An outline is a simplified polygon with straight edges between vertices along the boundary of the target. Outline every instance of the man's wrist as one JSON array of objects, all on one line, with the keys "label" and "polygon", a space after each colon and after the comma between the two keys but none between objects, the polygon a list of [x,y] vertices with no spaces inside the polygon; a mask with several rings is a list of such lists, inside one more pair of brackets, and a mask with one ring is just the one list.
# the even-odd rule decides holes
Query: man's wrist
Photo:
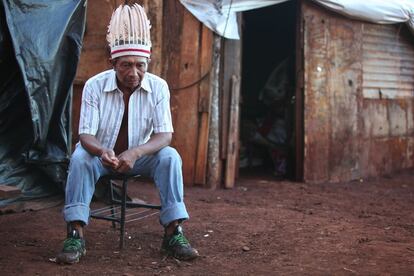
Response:
[{"label": "man's wrist", "polygon": [[99,148],[101,149],[98,149],[97,155],[98,157],[102,157],[103,153],[104,155],[105,149],[103,148]]},{"label": "man's wrist", "polygon": [[140,158],[144,155],[141,148],[140,147],[136,147],[135,149],[134,147],[134,155],[136,160]]}]

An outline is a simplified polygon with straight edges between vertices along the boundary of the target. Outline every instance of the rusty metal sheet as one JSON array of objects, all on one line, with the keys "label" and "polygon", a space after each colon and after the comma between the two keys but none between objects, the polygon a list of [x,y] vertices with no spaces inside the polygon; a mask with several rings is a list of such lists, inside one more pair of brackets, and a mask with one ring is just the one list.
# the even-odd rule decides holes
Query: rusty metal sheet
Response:
[{"label": "rusty metal sheet", "polygon": [[306,2],[302,2],[303,6],[304,42],[304,98],[304,131],[305,135],[304,140],[304,180],[308,182],[329,181],[329,136],[330,104],[327,95],[328,51],[327,47],[328,41],[328,18],[320,16],[320,12],[311,5]]},{"label": "rusty metal sheet", "polygon": [[328,58],[330,61],[329,66],[328,85],[330,104],[331,125],[329,159],[329,178],[331,182],[345,181],[357,178],[360,174],[358,129],[359,111],[360,109],[358,88],[361,82],[360,77],[362,65],[360,52],[362,37],[360,24],[349,20],[339,16],[334,16],[329,22],[329,29]]},{"label": "rusty metal sheet", "polygon": [[394,137],[392,138],[384,138],[368,140],[364,141],[364,151],[368,151],[368,162],[364,164],[364,177],[373,177],[395,173],[405,168],[412,163],[408,144],[412,143],[411,138],[401,137]]},{"label": "rusty metal sheet", "polygon": [[393,25],[380,25],[363,23],[363,94],[365,98],[378,99],[387,98],[391,99],[404,98],[413,98],[414,94],[414,51],[412,35],[405,30]]},{"label": "rusty metal sheet", "polygon": [[304,9],[305,39],[305,158],[304,175],[305,181],[312,182],[328,181],[333,182],[348,180],[359,177],[360,171],[358,133],[360,99],[358,97],[358,93],[361,82],[361,36],[360,25],[339,16],[331,14],[320,8],[309,5]]},{"label": "rusty metal sheet", "polygon": [[383,101],[364,101],[364,107],[362,111],[363,128],[362,132],[364,139],[377,138],[383,138],[388,136],[390,131],[389,129],[390,127],[388,120],[388,115],[387,104]]},{"label": "rusty metal sheet", "polygon": [[[414,38],[395,26],[374,25],[347,19],[325,10],[306,1],[302,7],[304,30],[304,61],[305,65],[304,80],[305,99],[304,122],[305,137],[304,180],[308,182],[336,182],[387,174],[414,167],[414,135],[413,104],[414,80]],[[378,96],[379,87],[383,95]]]},{"label": "rusty metal sheet", "polygon": [[361,131],[363,139],[361,142],[361,175],[365,177],[373,177],[388,174],[413,167],[414,162],[413,148],[414,144],[413,129],[413,111],[412,106],[413,104],[411,100],[386,100],[364,99],[362,114],[363,122]]}]

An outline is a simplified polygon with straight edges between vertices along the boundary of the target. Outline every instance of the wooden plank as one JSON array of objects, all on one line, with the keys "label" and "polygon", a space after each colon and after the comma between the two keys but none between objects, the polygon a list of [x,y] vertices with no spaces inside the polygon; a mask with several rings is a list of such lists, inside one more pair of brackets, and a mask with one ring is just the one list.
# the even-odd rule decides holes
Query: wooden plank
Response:
[{"label": "wooden plank", "polygon": [[[211,104],[210,81],[209,77],[205,77],[200,84],[200,92],[198,110],[200,114],[200,124],[198,136],[197,152],[195,172],[194,182],[195,184],[204,185],[206,184],[207,158],[208,154],[208,142],[210,114]],[[201,74],[203,78],[206,74],[210,75],[212,64],[213,35],[212,31],[203,25],[202,27],[201,50],[200,58]]]},{"label": "wooden plank", "polygon": [[171,96],[171,110],[175,133],[173,134],[172,146],[177,148],[178,152],[181,154],[180,146],[177,147],[176,142],[180,136],[180,130],[176,123],[179,118],[179,108],[177,103],[179,100],[176,95],[177,94],[174,88],[180,87],[179,76],[180,72],[181,54],[180,56],[182,46],[181,42],[182,38],[183,18],[184,9],[178,1],[165,1],[163,4],[163,15],[164,13],[163,32],[162,55],[164,57],[162,71],[165,78],[170,88]]},{"label": "wooden plank", "polygon": [[240,75],[241,71],[241,40],[224,40],[224,45],[222,61],[221,80],[222,89],[221,100],[220,120],[221,126],[221,150],[220,154],[222,159],[225,159],[227,155],[227,146],[230,114],[229,113],[230,104],[231,84],[231,80],[233,75]]},{"label": "wooden plank", "polygon": [[227,153],[227,147],[229,123],[230,114],[229,113],[230,103],[231,83],[231,79],[233,75],[240,75],[241,51],[241,44],[240,40],[229,39],[225,39],[223,45],[224,45],[222,61],[222,65],[221,80],[222,87],[221,92],[221,108],[220,112],[221,134],[221,144],[220,142],[221,150],[220,155],[222,159],[226,159]]},{"label": "wooden plank", "polygon": [[[164,21],[162,51],[163,60],[162,75],[166,79],[170,89],[175,87],[179,87],[179,83],[180,61],[181,44],[182,36],[183,20],[182,20],[184,11],[182,6],[176,1],[165,1],[163,7]],[[176,110],[172,110],[174,115]]]},{"label": "wooden plank", "polygon": [[[199,124],[198,111],[199,84],[197,84],[200,78],[199,50],[200,46],[200,31],[201,23],[178,2],[178,6],[174,7],[175,10],[181,10],[182,16],[172,15],[180,21],[181,28],[173,31],[171,24],[168,29],[168,32],[174,32],[181,38],[176,42],[180,46],[178,51],[174,48],[178,46],[173,44],[170,50],[173,54],[179,56],[179,67],[169,67],[174,69],[173,75],[176,81],[174,85],[171,85],[171,107],[173,115],[173,121],[175,130],[174,139],[172,144],[179,152],[183,161],[183,175],[185,184],[190,185],[194,184],[194,177]],[[173,80],[169,78],[168,82]],[[170,57],[172,53],[168,53]]]},{"label": "wooden plank", "polygon": [[233,188],[235,184],[235,180],[237,169],[237,162],[239,143],[239,114],[240,92],[240,76],[233,75],[231,81],[231,94],[230,111],[229,130],[228,134],[227,155],[225,174],[225,179],[224,183],[226,188]]},{"label": "wooden plank", "polygon": [[18,188],[14,186],[2,185],[0,185],[0,199],[12,198],[17,196],[21,194],[21,190]]},{"label": "wooden plank", "polygon": [[86,27],[82,49],[75,79],[76,80],[83,83],[88,79],[94,75],[111,67],[108,62],[109,54],[107,48],[106,35],[108,26],[112,13],[117,6],[112,2],[97,0],[89,0],[87,4],[87,10]]},{"label": "wooden plank", "polygon": [[304,24],[301,1],[300,0],[297,6],[296,29],[296,41],[295,78],[296,85],[295,90],[295,127],[294,125],[295,133],[295,155],[295,165],[294,179],[297,181],[303,181],[304,161]]},{"label": "wooden plank", "polygon": [[163,60],[162,51],[163,19],[163,0],[146,0],[145,6],[147,11],[148,16],[151,23],[151,40],[152,44],[151,55],[151,62],[149,66],[149,71],[161,77],[162,71],[162,64]]},{"label": "wooden plank", "polygon": [[[229,144],[229,136],[233,134],[229,132],[235,131],[239,132],[239,126],[237,123],[236,126],[237,130],[230,127],[230,121],[232,116],[231,111],[231,107],[232,80],[233,76],[241,76],[241,40],[224,40],[224,46],[222,62],[221,75],[222,73],[221,82],[222,88],[220,91],[222,92],[221,99],[220,121],[221,125],[220,127],[221,131],[220,144],[220,157],[223,159],[227,159],[229,153],[233,158],[230,160],[225,160],[226,167],[236,168],[237,167],[239,152],[238,148],[239,146],[238,137],[237,139],[236,148],[231,149],[227,148]],[[232,179],[234,180],[226,179],[228,177],[225,169],[224,183],[229,182],[229,181],[234,183],[235,179],[238,174],[238,169],[228,175],[234,178]],[[238,23],[240,29],[241,27],[241,13],[238,16]],[[234,152],[235,156],[232,155]]]},{"label": "wooden plank", "polygon": [[[183,160],[183,173],[186,184],[194,184],[194,179],[197,145],[197,141],[199,125],[198,114],[199,85],[194,85],[180,91],[177,98],[179,101],[179,119],[175,123],[179,132],[180,145],[179,149]],[[199,49],[200,45],[200,23],[192,14],[185,10],[184,15],[183,32],[181,54],[181,71],[179,76],[180,82],[180,87],[185,87],[200,79]]]}]

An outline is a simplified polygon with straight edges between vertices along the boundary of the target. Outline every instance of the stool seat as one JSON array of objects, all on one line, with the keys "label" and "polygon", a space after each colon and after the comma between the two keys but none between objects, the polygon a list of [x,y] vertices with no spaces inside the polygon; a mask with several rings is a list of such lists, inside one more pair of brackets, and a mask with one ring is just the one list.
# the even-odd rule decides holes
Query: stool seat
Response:
[{"label": "stool seat", "polygon": [[[117,222],[120,226],[120,241],[119,246],[121,250],[124,245],[125,227],[125,223],[140,220],[159,213],[161,206],[159,205],[135,202],[127,200],[127,189],[128,181],[131,179],[140,177],[139,175],[117,174],[107,175],[101,177],[100,180],[108,180],[110,184],[110,190],[111,196],[110,201],[110,205],[102,208],[95,209],[90,212],[90,216],[95,219],[101,219],[111,221],[113,226],[113,228]],[[114,198],[114,187],[113,180],[122,180],[122,191],[121,200]],[[139,211],[129,210],[132,208],[142,208],[146,210]]]}]

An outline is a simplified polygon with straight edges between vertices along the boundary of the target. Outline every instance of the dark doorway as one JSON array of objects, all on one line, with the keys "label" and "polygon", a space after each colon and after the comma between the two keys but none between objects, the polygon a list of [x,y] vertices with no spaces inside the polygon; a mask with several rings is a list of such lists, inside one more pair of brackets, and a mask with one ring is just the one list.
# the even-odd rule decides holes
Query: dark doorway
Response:
[{"label": "dark doorway", "polygon": [[295,101],[295,75],[296,23],[297,2],[292,0],[265,8],[250,11],[243,13],[242,36],[243,41],[242,74],[241,134],[240,169],[241,173],[272,175],[281,179],[295,179]]}]

